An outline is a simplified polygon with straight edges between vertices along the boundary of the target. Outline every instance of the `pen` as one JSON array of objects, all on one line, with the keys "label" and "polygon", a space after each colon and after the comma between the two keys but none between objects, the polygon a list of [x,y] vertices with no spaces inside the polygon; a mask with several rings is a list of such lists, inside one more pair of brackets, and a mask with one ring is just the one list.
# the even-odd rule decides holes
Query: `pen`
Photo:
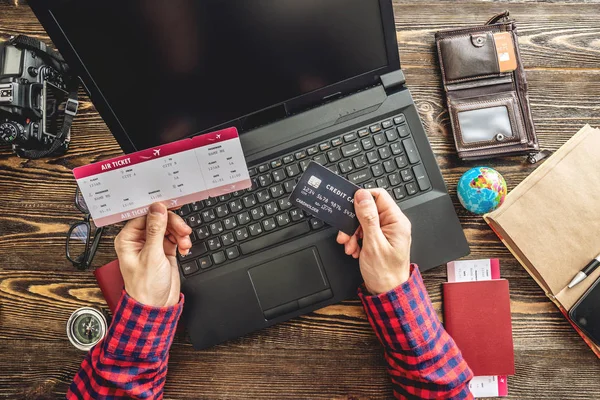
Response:
[{"label": "pen", "polygon": [[572,288],[584,280],[600,266],[600,255],[599,255],[589,263],[579,272],[577,274],[568,285],[568,288]]}]

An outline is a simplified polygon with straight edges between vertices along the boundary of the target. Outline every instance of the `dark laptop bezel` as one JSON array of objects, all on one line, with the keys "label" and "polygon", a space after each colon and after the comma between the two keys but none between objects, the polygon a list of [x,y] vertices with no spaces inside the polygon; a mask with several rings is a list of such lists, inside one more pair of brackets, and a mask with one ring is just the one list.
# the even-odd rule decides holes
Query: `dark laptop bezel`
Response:
[{"label": "dark laptop bezel", "polygon": [[[392,0],[379,0],[388,62],[387,66],[363,74],[323,88],[271,106],[266,108],[207,129],[204,132],[208,132],[226,126],[235,126],[241,130],[241,122],[250,115],[254,115],[274,107],[285,105],[286,110],[300,111],[319,104],[328,98],[339,96],[343,96],[374,85],[379,84],[381,75],[400,69],[400,61],[397,45]],[[125,153],[129,153],[140,150],[132,140],[89,73],[87,69],[53,15],[51,9],[56,6],[69,0],[30,0],[29,4],[35,14],[66,61],[79,75],[83,84],[95,107],[102,117]],[[188,136],[193,136],[203,132],[195,132]]]}]

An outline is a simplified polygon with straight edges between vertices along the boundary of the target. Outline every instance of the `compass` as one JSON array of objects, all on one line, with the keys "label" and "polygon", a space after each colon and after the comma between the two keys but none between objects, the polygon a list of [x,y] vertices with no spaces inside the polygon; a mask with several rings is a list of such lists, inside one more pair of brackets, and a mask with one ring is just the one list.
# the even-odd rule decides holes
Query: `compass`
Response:
[{"label": "compass", "polygon": [[103,313],[95,308],[88,307],[84,307],[75,311],[70,317],[67,323],[67,335],[71,343],[77,348],[84,351],[88,351],[101,340],[103,339],[107,331],[107,322]]}]

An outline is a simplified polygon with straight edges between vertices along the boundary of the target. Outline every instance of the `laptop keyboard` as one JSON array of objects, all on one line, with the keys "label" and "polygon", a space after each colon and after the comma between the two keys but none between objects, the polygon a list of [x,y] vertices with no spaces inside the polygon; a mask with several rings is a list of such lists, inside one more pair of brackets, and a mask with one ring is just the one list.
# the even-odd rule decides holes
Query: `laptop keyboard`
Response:
[{"label": "laptop keyboard", "polygon": [[288,198],[299,178],[312,159],[361,187],[386,189],[398,203],[432,189],[430,182],[420,158],[404,114],[396,116],[308,147],[255,166],[249,169],[253,185],[249,189],[183,206],[177,213],[184,218],[193,231],[191,235],[193,246],[188,255],[178,257],[184,275],[188,276],[217,268],[266,248],[309,233],[325,229],[327,225],[292,205]]}]

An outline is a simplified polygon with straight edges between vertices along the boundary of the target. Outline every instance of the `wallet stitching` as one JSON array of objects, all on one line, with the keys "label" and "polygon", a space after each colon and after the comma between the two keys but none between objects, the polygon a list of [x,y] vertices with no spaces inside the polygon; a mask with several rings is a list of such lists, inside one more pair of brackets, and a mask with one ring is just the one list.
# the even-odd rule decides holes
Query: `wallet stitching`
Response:
[{"label": "wallet stitching", "polygon": [[[514,109],[516,106],[518,109],[518,102],[516,94],[511,92],[508,97],[505,97],[504,100],[509,99],[513,101],[512,110],[508,107],[507,108],[511,128],[521,128],[516,133],[515,139],[508,141],[504,143],[500,143],[494,140],[474,142],[475,144],[479,144],[477,147],[463,150],[459,149],[459,139],[462,147],[472,147],[474,144],[466,144],[463,139],[462,130],[458,121],[458,106],[455,105],[448,101],[449,106],[453,109],[450,113],[451,121],[455,131],[455,140],[457,151],[460,153],[465,151],[474,150],[481,147],[487,147],[492,146],[496,148],[501,147],[505,147],[517,144],[524,144],[522,141],[523,124],[516,118],[516,113]],[[506,102],[502,103],[502,99],[494,99],[492,100],[480,101],[468,103],[470,106],[474,106],[473,108],[469,107],[462,111],[470,111],[487,107],[483,107],[477,108],[476,106],[498,103],[506,106]],[[481,146],[480,144],[486,144],[489,146]]]}]

